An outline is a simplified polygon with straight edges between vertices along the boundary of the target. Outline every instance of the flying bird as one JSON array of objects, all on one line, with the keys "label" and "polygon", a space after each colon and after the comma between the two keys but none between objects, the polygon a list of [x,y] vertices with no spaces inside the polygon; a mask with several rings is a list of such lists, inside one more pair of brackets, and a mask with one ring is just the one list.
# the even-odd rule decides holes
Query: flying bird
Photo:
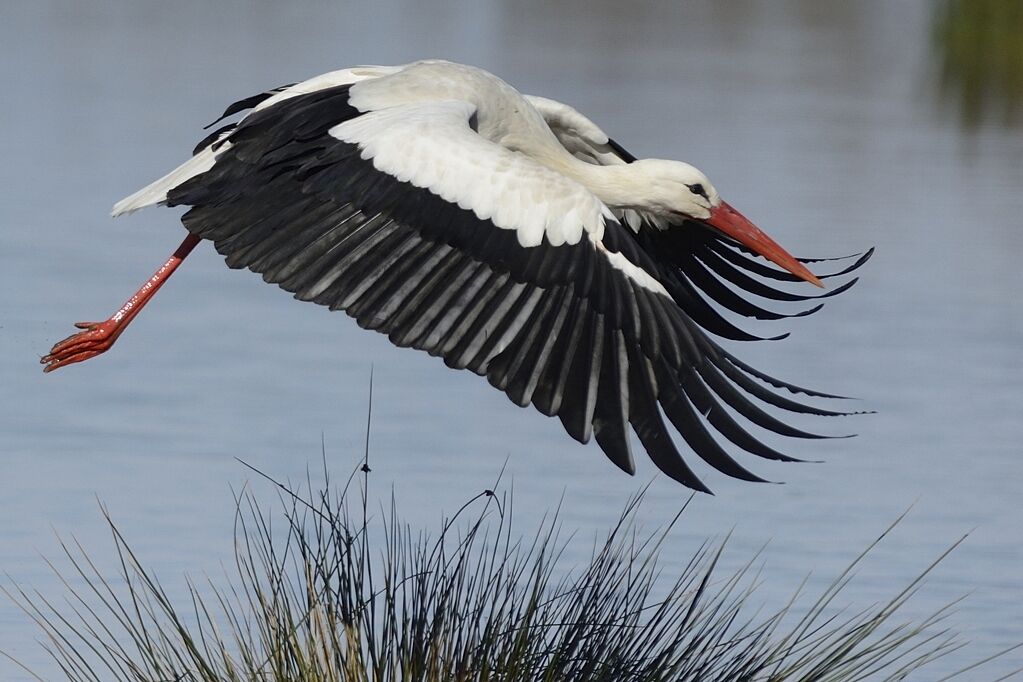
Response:
[{"label": "flying bird", "polygon": [[570,436],[585,444],[592,436],[611,462],[630,474],[635,472],[630,429],[659,470],[692,489],[710,492],[685,461],[672,435],[675,430],[694,453],[723,474],[750,481],[763,481],[733,458],[722,441],[761,458],[795,462],[746,430],[749,424],[793,438],[822,438],[789,425],[764,409],[761,403],[799,414],[841,415],[785,397],[780,391],[838,399],[773,378],[740,361],[713,339],[758,340],[728,320],[720,309],[762,320],[807,315],[821,306],[786,315],[760,306],[749,297],[791,302],[835,295],[857,281],[815,295],[790,293],[773,282],[805,282],[822,287],[822,279],[851,272],[868,259],[869,250],[842,271],[818,277],[796,259],[725,201],[704,174],[685,162],[636,158],[576,109],[551,99],[524,95],[483,69],[430,59],[399,67],[365,66],[336,71],[237,101],[213,125],[247,113],[206,136],[183,165],[113,206],[114,217],[153,205],[190,207],[181,219],[189,234],[175,252],[113,316],[102,322],[76,323],[81,331],[58,343],[41,360],[47,372],[105,353],[200,240],[209,240],[231,268],[247,268],[301,299],[344,311],[362,327],[384,333],[396,346],[417,348],[484,377],[516,403],[559,418]]}]

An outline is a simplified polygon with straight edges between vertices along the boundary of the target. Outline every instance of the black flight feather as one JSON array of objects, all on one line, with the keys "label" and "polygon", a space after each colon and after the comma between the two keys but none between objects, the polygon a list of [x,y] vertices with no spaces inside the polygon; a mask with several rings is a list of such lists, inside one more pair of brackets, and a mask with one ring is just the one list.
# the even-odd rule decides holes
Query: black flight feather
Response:
[{"label": "black flight feather", "polygon": [[[789,294],[755,279],[792,281],[793,277],[757,262],[740,245],[694,222],[688,229],[635,230],[608,219],[598,243],[586,233],[576,244],[521,246],[514,229],[500,229],[471,211],[376,169],[357,146],[331,137],[328,130],[362,114],[349,104],[347,85],[301,94],[252,112],[205,138],[201,145],[223,144],[213,167],[169,191],[167,204],[190,206],[182,221],[191,233],[210,239],[232,267],[247,267],[300,298],[345,311],[362,326],[384,332],[394,344],[424,350],[453,366],[482,374],[514,402],[560,419],[570,436],[584,443],[592,436],[610,460],[628,473],[636,471],[628,431],[633,430],[658,468],[689,487],[710,492],[684,461],[671,435],[676,428],[692,450],[717,470],[744,480],[763,480],[740,465],[718,442],[717,436],[756,456],[783,461],[794,460],[754,438],[724,406],[751,423],[791,438],[825,438],[787,425],[755,404],[749,396],[789,411],[827,415],[842,414],[789,401],[755,379],[779,389],[834,398],[777,380],[738,361],[706,334],[737,340],[759,340],[726,320],[715,306],[754,318],[771,319],[801,315],[775,313],[741,298],[739,291],[778,301],[801,301],[839,294],[856,280],[819,296]],[[608,254],[617,254],[663,286],[667,293],[649,290],[611,263]],[[235,102],[225,113],[227,117],[259,105],[276,91]],[[626,163],[636,159],[612,139],[608,146]],[[871,256],[868,252],[833,277],[853,272]]]}]

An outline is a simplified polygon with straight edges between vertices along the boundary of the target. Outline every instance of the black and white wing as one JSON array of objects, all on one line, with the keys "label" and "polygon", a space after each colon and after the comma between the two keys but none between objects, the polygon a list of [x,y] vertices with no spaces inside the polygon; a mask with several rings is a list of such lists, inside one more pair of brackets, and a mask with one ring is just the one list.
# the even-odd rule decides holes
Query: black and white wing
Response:
[{"label": "black and white wing", "polygon": [[193,160],[188,180],[163,180],[164,204],[191,206],[182,219],[189,232],[212,241],[231,267],[251,269],[301,299],[344,311],[362,326],[385,334],[398,346],[416,348],[443,358],[447,366],[479,373],[516,403],[559,417],[570,436],[585,443],[592,435],[609,458],[627,473],[635,470],[628,434],[630,426],[655,464],[672,478],[694,489],[708,491],[679,454],[664,416],[700,458],[729,476],[758,481],[720,445],[713,431],[749,453],[776,460],[791,460],[751,435],[722,405],[761,427],[791,437],[820,437],[788,426],[753,403],[749,395],[790,411],[836,414],[801,405],[769,390],[750,377],[770,380],[724,351],[703,332],[703,310],[690,296],[691,284],[648,256],[635,233],[615,220],[600,201],[576,182],[476,135],[473,104],[456,100],[412,103],[364,113],[350,105],[348,85],[337,85],[285,98],[249,114],[236,125],[211,137]]},{"label": "black and white wing", "polygon": [[[717,313],[708,300],[732,312],[752,319],[767,320],[806,316],[819,310],[824,306],[818,305],[792,313],[784,313],[766,309],[748,298],[753,295],[769,301],[792,303],[827,298],[842,293],[856,284],[857,279],[853,278],[823,294],[813,295],[796,294],[773,286],[770,282],[799,282],[798,277],[772,266],[738,243],[700,221],[677,219],[673,221],[660,216],[629,209],[616,212],[617,219],[635,229],[643,249],[671,259],[675,277],[665,282],[681,306],[708,331],[732,340],[759,340],[759,338],[737,328]],[[587,117],[569,105],[543,97],[525,96],[542,115],[562,146],[579,159],[599,165],[631,164],[636,158]],[[817,276],[823,280],[847,275],[862,266],[874,254],[872,250],[844,258],[798,258],[803,264],[853,259],[851,263],[838,271]],[[788,387],[784,382],[770,379],[776,387]],[[807,395],[828,395],[806,390]]]}]

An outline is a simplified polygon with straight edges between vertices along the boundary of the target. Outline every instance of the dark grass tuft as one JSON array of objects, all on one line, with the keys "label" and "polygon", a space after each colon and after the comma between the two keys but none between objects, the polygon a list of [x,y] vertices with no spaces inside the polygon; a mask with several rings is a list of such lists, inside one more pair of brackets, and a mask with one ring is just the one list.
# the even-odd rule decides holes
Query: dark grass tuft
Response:
[{"label": "dark grass tuft", "polygon": [[399,518],[393,502],[376,514],[367,513],[365,475],[359,475],[365,485],[351,495],[352,478],[340,489],[329,481],[321,491],[303,494],[280,484],[283,513],[267,511],[249,492],[237,496],[235,575],[223,586],[189,583],[190,604],[173,603],[155,575],[144,567],[108,515],[121,570],[114,576],[103,575],[78,543],[63,544],[67,568],[53,568],[67,586],[69,599],[59,601],[18,588],[8,591],[44,632],[46,649],[68,680],[181,681],[438,681],[817,680],[899,679],[961,646],[944,623],[949,606],[916,623],[895,622],[895,615],[938,561],[886,603],[850,614],[835,603],[855,569],[890,527],[812,602],[797,593],[785,608],[765,616],[750,605],[758,578],[749,564],[733,576],[711,578],[724,546],[705,543],[667,578],[657,562],[659,548],[678,517],[655,534],[642,533],[635,524],[642,494],[632,499],[604,540],[596,544],[589,562],[573,571],[564,567],[557,511],[529,538],[512,533],[512,497],[487,490],[472,498],[432,536]]}]

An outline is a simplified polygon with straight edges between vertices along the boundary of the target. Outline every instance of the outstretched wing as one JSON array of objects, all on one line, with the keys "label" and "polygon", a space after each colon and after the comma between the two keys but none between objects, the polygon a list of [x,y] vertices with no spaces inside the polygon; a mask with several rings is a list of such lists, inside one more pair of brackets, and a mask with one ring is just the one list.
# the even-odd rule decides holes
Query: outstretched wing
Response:
[{"label": "outstretched wing", "polygon": [[772,459],[791,460],[748,433],[723,405],[764,428],[793,437],[820,437],[788,426],[754,404],[749,395],[791,411],[836,414],[797,404],[749,378],[767,378],[737,360],[708,338],[685,306],[685,286],[674,268],[665,268],[647,257],[635,234],[612,218],[601,203],[583,187],[521,155],[488,142],[474,132],[474,106],[462,101],[422,102],[362,113],[349,104],[349,86],[341,85],[293,96],[249,114],[235,127],[213,138],[196,175],[167,190],[166,204],[191,206],[182,221],[191,233],[211,240],[231,267],[251,269],[302,299],[345,311],[362,326],[387,334],[393,343],[442,357],[447,365],[483,375],[514,402],[559,417],[570,436],[584,443],[593,435],[606,455],[627,473],[635,472],[628,433],[630,426],[658,468],[691,488],[707,491],[675,447],[665,416],[696,454],[723,473],[747,480],[762,480],[737,463],[712,434],[713,430],[749,453]]}]

